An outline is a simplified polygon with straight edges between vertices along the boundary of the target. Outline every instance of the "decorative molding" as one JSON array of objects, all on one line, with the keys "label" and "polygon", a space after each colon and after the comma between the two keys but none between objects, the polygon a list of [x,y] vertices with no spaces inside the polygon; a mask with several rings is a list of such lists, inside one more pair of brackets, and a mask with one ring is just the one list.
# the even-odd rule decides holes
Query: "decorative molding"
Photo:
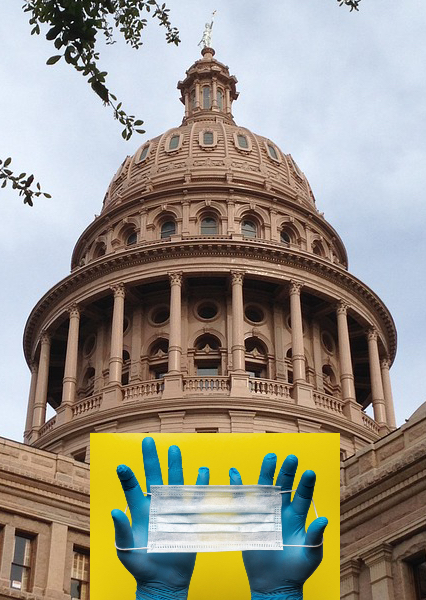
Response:
[{"label": "decorative molding", "polygon": [[244,272],[242,271],[231,271],[231,277],[232,285],[243,285],[244,276]]},{"label": "decorative molding", "polygon": [[119,282],[119,283],[111,285],[110,288],[113,292],[114,294],[114,298],[118,297],[125,298],[125,287],[123,282]]},{"label": "decorative molding", "polygon": [[177,285],[181,286],[182,285],[183,273],[182,271],[178,271],[176,272],[172,272],[168,273],[169,278],[170,282],[170,285]]}]

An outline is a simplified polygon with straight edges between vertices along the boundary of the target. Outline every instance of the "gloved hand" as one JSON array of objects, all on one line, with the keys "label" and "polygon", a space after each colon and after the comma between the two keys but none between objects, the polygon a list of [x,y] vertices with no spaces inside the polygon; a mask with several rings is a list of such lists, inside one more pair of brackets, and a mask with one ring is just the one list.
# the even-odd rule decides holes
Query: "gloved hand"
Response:
[{"label": "gloved hand", "polygon": [[[137,583],[136,600],[185,600],[188,594],[188,590],[196,559],[196,553],[149,553],[145,550],[122,551],[117,550],[118,557],[127,570],[135,577]],[[125,513],[116,509],[111,512],[114,523],[116,546],[122,548],[134,548],[147,546],[150,496],[144,495],[135,476],[130,468],[121,464],[116,470],[121,483],[132,518],[132,527]],[[163,485],[162,474],[154,440],[150,438],[143,438],[142,449],[146,479],[147,491],[150,492],[151,485]],[[183,475],[181,452],[177,446],[170,446],[168,454],[168,484],[173,485],[184,485]],[[209,485],[209,469],[201,467],[198,473],[196,485]]]},{"label": "gloved hand", "polygon": [[[252,600],[303,600],[303,584],[312,574],[321,562],[323,554],[323,545],[315,548],[295,547],[285,547],[281,550],[269,551],[243,551],[243,559],[250,585]],[[320,517],[313,521],[305,533],[305,525],[314,490],[316,476],[313,471],[306,471],[302,476],[292,502],[290,493],[282,494],[282,522],[283,544],[289,544],[314,546],[321,543],[328,519]],[[292,490],[298,463],[297,456],[289,455],[284,462],[278,475],[275,485],[280,486],[283,491]],[[277,456],[273,454],[267,454],[262,462],[258,485],[273,485]],[[242,485],[241,475],[233,467],[230,471],[230,485]]]}]

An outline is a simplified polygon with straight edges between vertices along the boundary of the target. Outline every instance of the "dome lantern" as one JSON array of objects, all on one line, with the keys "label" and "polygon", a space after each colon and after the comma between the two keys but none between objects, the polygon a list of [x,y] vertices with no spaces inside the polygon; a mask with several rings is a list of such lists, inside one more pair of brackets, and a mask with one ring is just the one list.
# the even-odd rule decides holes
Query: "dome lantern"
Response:
[{"label": "dome lantern", "polygon": [[194,63],[186,72],[186,77],[183,81],[179,81],[177,86],[181,93],[181,101],[185,107],[184,124],[195,121],[218,117],[230,123],[234,124],[232,113],[232,102],[239,97],[236,88],[237,78],[229,73],[228,67],[214,59],[215,50],[209,47],[205,47],[201,50],[202,58]]}]

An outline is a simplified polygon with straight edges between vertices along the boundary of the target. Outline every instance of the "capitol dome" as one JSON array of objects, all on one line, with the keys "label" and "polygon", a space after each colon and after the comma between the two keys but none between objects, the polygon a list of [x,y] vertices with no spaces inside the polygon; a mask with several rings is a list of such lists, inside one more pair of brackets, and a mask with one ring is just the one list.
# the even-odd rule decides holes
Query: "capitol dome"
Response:
[{"label": "capitol dome", "polygon": [[[339,236],[318,210],[308,181],[296,162],[272,141],[234,123],[232,104],[237,99],[236,78],[214,57],[214,49],[203,48],[202,58],[194,63],[178,86],[185,111],[182,124],[143,144],[132,156],[125,159],[108,187],[101,212],[78,239],[73,253],[71,274],[47,292],[32,311],[24,335],[25,354],[33,373],[25,435],[27,443],[76,456],[86,456],[90,431],[241,432],[321,431],[341,433],[342,452],[349,454],[395,427],[389,372],[396,350],[396,330],[389,311],[373,291],[347,271],[347,253]],[[46,422],[46,403],[50,403],[57,415]],[[372,404],[374,419],[364,412]]]}]

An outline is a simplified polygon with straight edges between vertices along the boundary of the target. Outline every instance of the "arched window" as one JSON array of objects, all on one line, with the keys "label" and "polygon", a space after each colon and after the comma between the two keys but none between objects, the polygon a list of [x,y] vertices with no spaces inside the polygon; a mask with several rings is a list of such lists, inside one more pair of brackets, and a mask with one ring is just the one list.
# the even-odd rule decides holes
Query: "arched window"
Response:
[{"label": "arched window", "polygon": [[201,235],[217,235],[218,233],[218,224],[217,219],[211,216],[207,216],[202,218],[201,223]]},{"label": "arched window", "polygon": [[137,233],[134,231],[133,231],[129,233],[126,238],[126,245],[128,246],[136,244],[137,240]]},{"label": "arched window", "polygon": [[280,239],[281,243],[288,245],[292,242],[290,235],[286,229],[282,229],[280,233]]},{"label": "arched window", "polygon": [[151,346],[149,353],[149,371],[151,379],[162,379],[167,372],[168,368],[168,349],[169,343],[167,339],[163,338],[158,338]]},{"label": "arched window", "polygon": [[85,372],[83,378],[81,388],[78,396],[85,397],[90,397],[93,393],[94,387],[95,369],[92,367],[88,367]]},{"label": "arched window", "polygon": [[210,88],[209,86],[205,86],[202,88],[203,108],[203,109],[208,110],[211,108]]},{"label": "arched window", "polygon": [[245,345],[246,361],[245,368],[249,375],[249,377],[258,378],[267,378],[267,349],[263,342],[256,337],[251,337],[245,340]]},{"label": "arched window", "polygon": [[335,395],[339,390],[339,388],[333,368],[328,364],[322,366],[323,381],[325,392],[331,395]]},{"label": "arched window", "polygon": [[145,160],[148,154],[149,148],[149,144],[146,144],[142,149],[138,159],[137,162],[141,162]]},{"label": "arched window", "polygon": [[209,146],[213,145],[214,141],[214,135],[212,131],[205,131],[203,134],[203,144],[207,146]]},{"label": "arched window", "polygon": [[[197,375],[203,377],[212,377],[220,375],[221,358],[220,353],[221,342],[217,337],[210,334],[205,334],[196,339],[194,345],[195,351],[194,362]],[[213,389],[214,384],[208,381],[204,383],[205,389]]]},{"label": "arched window", "polygon": [[165,222],[164,222],[161,227],[161,239],[169,238],[170,236],[175,234],[176,232],[176,223],[173,221],[169,220]]},{"label": "arched window", "polygon": [[217,105],[219,110],[222,111],[223,111],[223,92],[220,88],[218,89],[217,90]]},{"label": "arched window", "polygon": [[98,243],[94,251],[93,256],[94,259],[104,256],[106,253],[106,247],[105,243],[101,242],[99,243]]},{"label": "arched window", "polygon": [[130,355],[128,351],[127,350],[123,350],[122,357],[123,362],[122,365],[122,371],[121,384],[124,385],[128,385],[130,376]]},{"label": "arched window", "polygon": [[257,237],[257,227],[255,223],[251,220],[245,219],[242,221],[241,230],[243,236],[253,238]]},{"label": "arched window", "polygon": [[324,256],[324,252],[321,243],[317,240],[313,242],[312,247],[312,252],[316,255],[322,257]]},{"label": "arched window", "polygon": [[271,144],[267,144],[267,148],[269,156],[274,160],[277,161],[279,161],[279,157],[276,148]]},{"label": "arched window", "polygon": [[195,107],[195,102],[196,104],[195,97],[196,99],[195,89],[193,89],[190,94],[190,105],[193,110]]}]

